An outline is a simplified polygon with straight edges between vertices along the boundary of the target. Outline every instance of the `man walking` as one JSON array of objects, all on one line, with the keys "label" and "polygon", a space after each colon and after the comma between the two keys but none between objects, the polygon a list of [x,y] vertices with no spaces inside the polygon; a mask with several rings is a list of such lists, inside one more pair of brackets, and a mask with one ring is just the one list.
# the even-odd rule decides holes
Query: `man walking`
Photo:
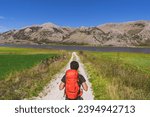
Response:
[{"label": "man walking", "polygon": [[72,61],[70,64],[70,69],[66,71],[66,73],[61,80],[61,82],[59,86],[59,89],[62,90],[65,88],[66,101],[67,100],[82,100],[83,98],[81,97],[83,93],[82,89],[81,91],[81,85],[82,87],[86,92],[88,90],[88,86],[87,86],[85,78],[80,74],[78,73],[79,63],[76,61]]}]

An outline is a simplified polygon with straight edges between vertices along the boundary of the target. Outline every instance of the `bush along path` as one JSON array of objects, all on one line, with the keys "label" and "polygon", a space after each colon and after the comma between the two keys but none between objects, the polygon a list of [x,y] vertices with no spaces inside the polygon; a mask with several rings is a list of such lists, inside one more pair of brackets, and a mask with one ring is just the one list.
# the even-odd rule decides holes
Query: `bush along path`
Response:
[{"label": "bush along path", "polygon": [[60,91],[59,89],[59,85],[61,81],[61,79],[65,73],[66,71],[66,70],[70,69],[70,62],[73,60],[75,60],[79,62],[79,73],[83,75],[85,77],[86,81],[87,84],[89,88],[87,92],[84,91],[83,94],[83,96],[82,96],[84,100],[93,100],[94,98],[92,88],[91,90],[91,85],[88,79],[88,76],[85,71],[84,66],[81,62],[79,56],[74,52],[73,51],[72,56],[70,60],[66,66],[66,67],[63,68],[60,73],[56,74],[54,77],[54,78],[45,88],[39,95],[39,96],[34,99],[49,100],[63,100],[65,99],[64,94],[64,90]]}]

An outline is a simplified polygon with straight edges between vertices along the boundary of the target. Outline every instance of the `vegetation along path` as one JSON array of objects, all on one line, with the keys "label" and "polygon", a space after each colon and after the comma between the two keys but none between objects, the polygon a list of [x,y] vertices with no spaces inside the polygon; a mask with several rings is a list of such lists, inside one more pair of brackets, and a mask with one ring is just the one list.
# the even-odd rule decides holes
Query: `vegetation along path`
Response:
[{"label": "vegetation along path", "polygon": [[86,81],[87,84],[89,88],[87,92],[84,91],[83,94],[83,96],[82,96],[84,100],[93,100],[94,98],[93,93],[92,91],[90,82],[89,82],[87,73],[85,71],[84,66],[81,62],[79,56],[74,52],[73,51],[72,56],[69,62],[68,63],[65,68],[63,68],[61,72],[55,75],[54,81],[53,79],[44,89],[39,95],[36,99],[49,100],[63,100],[65,99],[64,94],[64,90],[60,91],[59,88],[59,84],[61,80],[61,79],[65,73],[65,71],[69,69],[70,65],[70,62],[73,60],[75,60],[79,62],[79,73],[83,75],[85,77]]}]

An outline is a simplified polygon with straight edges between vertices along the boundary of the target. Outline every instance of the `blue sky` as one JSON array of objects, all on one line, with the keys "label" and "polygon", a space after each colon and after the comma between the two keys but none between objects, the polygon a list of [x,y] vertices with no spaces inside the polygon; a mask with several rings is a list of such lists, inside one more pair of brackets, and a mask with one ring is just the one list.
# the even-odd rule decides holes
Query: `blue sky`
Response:
[{"label": "blue sky", "polygon": [[36,24],[40,24],[48,22],[51,22],[61,26],[69,26],[73,27],[86,26],[94,26],[106,23],[121,22],[131,21],[138,20],[150,20],[150,0],[0,0],[0,32],[4,32],[4,31],[12,29],[16,29]]}]

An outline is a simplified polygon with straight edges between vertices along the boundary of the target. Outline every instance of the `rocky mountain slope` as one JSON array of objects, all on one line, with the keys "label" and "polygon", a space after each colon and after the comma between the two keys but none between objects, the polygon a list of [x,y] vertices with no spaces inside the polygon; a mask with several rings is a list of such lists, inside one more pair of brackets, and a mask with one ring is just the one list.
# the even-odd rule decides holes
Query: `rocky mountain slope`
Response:
[{"label": "rocky mountain slope", "polygon": [[125,46],[123,47],[130,46],[140,46],[138,45],[146,46],[150,46],[150,21],[136,21],[134,22],[118,23],[114,23],[106,24],[94,27],[83,27],[77,28],[65,27],[61,27],[51,23],[48,23],[40,25],[36,25],[23,28],[19,30],[13,30],[0,34],[0,43],[6,43],[33,44],[44,44],[53,43],[82,44],[94,45],[109,46]]}]

